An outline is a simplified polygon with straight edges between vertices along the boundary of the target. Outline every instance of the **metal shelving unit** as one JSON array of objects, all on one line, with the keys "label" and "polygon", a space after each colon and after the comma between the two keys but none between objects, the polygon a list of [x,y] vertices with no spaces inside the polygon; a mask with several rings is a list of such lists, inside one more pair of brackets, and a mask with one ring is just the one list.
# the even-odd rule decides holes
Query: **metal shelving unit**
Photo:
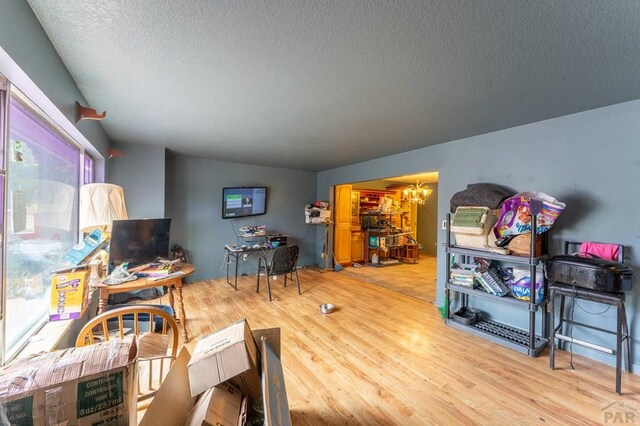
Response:
[{"label": "metal shelving unit", "polygon": [[[500,254],[487,251],[458,247],[451,244],[451,233],[450,229],[451,215],[447,214],[446,246],[447,260],[447,281],[445,285],[446,309],[446,317],[445,322],[455,328],[462,330],[533,357],[538,356],[548,343],[548,333],[546,308],[548,299],[545,282],[545,297],[541,302],[535,303],[536,297],[536,291],[535,287],[537,268],[548,256],[533,256],[526,257]],[[531,296],[530,301],[520,300],[510,296],[500,297],[486,292],[480,289],[475,289],[454,284],[449,281],[452,255],[460,255],[470,258],[475,257],[493,260],[502,262],[529,266],[531,281]],[[528,331],[489,319],[483,319],[472,325],[463,324],[453,321],[450,309],[451,291],[460,296],[460,307],[469,307],[470,298],[479,298],[525,310],[529,312],[528,323]],[[531,222],[532,226],[531,233],[531,253],[535,254],[537,216],[533,214]],[[542,316],[542,334],[536,334],[536,314],[540,309]]]},{"label": "metal shelving unit", "polygon": [[[378,239],[390,237],[398,237],[403,235],[411,234],[407,232],[394,232],[388,229],[391,218],[395,215],[400,215],[400,212],[392,212],[366,211],[359,214],[364,217],[368,217],[367,221],[361,220],[364,232],[365,230],[365,246],[367,247],[366,260],[366,264],[379,267],[400,264],[399,260],[395,259],[391,262],[384,263],[384,261],[377,264],[370,263],[368,258],[371,250],[375,250],[380,258],[381,248],[379,241],[377,245],[371,245],[369,238],[372,236],[378,237]],[[376,226],[371,226],[371,217],[375,217],[376,222]],[[386,245],[389,250],[398,247],[400,247],[392,244]],[[381,218],[384,218],[384,228],[381,224]],[[401,226],[402,228],[402,216],[400,216]]]}]

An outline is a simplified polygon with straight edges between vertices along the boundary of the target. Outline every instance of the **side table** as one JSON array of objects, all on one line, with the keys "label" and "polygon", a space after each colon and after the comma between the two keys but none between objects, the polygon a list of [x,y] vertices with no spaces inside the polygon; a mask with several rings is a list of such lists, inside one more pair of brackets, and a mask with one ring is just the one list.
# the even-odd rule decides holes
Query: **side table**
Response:
[{"label": "side table", "polygon": [[[177,271],[183,272],[181,274],[159,279],[153,279],[146,277],[135,280],[113,285],[108,285],[101,283],[97,285],[99,292],[99,299],[98,314],[105,312],[108,302],[109,295],[144,289],[154,287],[166,286],[168,289],[170,304],[176,315],[182,330],[182,341],[186,343],[189,339],[186,327],[186,319],[183,300],[182,289],[182,278],[196,271],[194,265],[183,263],[177,266]],[[174,293],[177,300],[177,310],[174,304]]]}]

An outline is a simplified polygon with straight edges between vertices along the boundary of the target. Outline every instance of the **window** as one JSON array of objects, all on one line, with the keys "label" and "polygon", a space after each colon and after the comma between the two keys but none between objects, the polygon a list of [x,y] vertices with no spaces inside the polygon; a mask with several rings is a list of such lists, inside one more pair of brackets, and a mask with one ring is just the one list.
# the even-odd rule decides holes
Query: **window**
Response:
[{"label": "window", "polygon": [[84,158],[84,177],[83,184],[94,183],[94,161],[92,157],[85,153]]},{"label": "window", "polygon": [[[4,315],[4,305],[5,283],[3,279],[4,262],[4,258],[3,254],[4,246],[3,242],[5,233],[4,228],[4,199],[6,175],[4,156],[4,142],[6,138],[7,131],[6,127],[7,119],[7,109],[6,107],[8,83],[4,76],[0,74],[0,298],[0,314]],[[4,327],[5,321],[0,321],[1,326],[0,331],[0,349],[3,349],[0,353],[0,361],[4,362]]]},{"label": "window", "polygon": [[[78,240],[78,192],[81,174],[81,150],[46,119],[44,115],[26,101],[12,93],[9,98],[9,135],[6,147],[6,230],[5,248],[6,252],[6,270],[4,296],[6,301],[4,342],[6,354],[14,353],[38,327],[45,322],[49,311],[51,271],[64,265],[62,257]],[[87,162],[85,156],[83,177],[93,179],[93,161]]]}]

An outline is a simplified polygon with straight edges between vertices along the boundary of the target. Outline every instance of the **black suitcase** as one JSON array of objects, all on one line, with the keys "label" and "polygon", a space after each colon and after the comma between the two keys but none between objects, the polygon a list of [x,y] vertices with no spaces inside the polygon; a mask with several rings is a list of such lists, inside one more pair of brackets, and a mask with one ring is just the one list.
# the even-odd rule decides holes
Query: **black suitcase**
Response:
[{"label": "black suitcase", "polygon": [[632,284],[633,272],[631,268],[621,263],[610,261],[604,259],[571,255],[560,255],[550,258],[547,262],[547,280],[568,284],[603,292],[618,292],[631,290]]}]

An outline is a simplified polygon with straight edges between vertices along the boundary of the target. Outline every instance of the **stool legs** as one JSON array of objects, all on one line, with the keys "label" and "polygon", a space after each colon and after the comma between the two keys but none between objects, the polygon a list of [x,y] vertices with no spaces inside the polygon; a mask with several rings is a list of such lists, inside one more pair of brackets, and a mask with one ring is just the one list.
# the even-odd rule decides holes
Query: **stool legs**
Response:
[{"label": "stool legs", "polygon": [[555,353],[555,332],[556,334],[555,327],[555,321],[554,298],[555,294],[553,290],[551,290],[550,295],[549,301],[550,305],[550,338],[549,342],[550,354],[549,360],[550,364],[550,368],[553,370],[554,369]]},{"label": "stool legs", "polygon": [[261,256],[258,260],[258,268],[256,280],[257,280],[256,289],[256,293],[259,293],[260,279],[260,275],[262,268],[262,260]]},{"label": "stool legs", "polygon": [[622,304],[621,309],[622,309],[623,323],[623,334],[626,341],[626,347],[625,366],[627,372],[631,372],[630,349],[630,337],[628,327],[626,312],[625,306],[626,305]]},{"label": "stool legs", "polygon": [[[270,282],[269,274],[268,273],[266,274],[266,278],[268,293],[269,301],[272,301],[271,289]],[[269,271],[265,271],[267,272]]]},{"label": "stool legs", "polygon": [[[625,293],[603,293],[597,291],[573,288],[563,284],[556,285],[552,284],[550,291],[549,309],[550,317],[550,368],[554,369],[556,349],[564,349],[563,343],[569,340],[576,344],[601,351],[615,356],[615,391],[619,396],[621,392],[622,359],[624,355],[626,370],[630,372],[631,366],[631,359],[630,354],[631,346],[625,306]],[[565,319],[565,295],[570,297],[575,305],[577,298],[616,307],[616,326],[615,331],[577,322],[571,317]],[[575,325],[589,328],[598,331],[616,335],[615,348],[605,348],[585,342],[573,340],[565,334],[563,329],[565,321],[571,327]],[[555,325],[555,295],[560,296],[560,300],[558,316],[558,326]],[[560,334],[563,339],[557,339]],[[558,342],[556,347],[556,339]]]},{"label": "stool legs", "polygon": [[622,331],[624,320],[623,314],[624,312],[621,305],[617,305],[617,325],[616,348],[616,382],[615,386],[616,392],[619,396],[621,393],[621,369],[622,347]]},{"label": "stool legs", "polygon": [[[563,328],[563,324],[565,309],[565,295],[561,293],[560,298],[559,317],[559,321],[557,329],[558,330],[562,333]],[[564,342],[564,341],[559,340],[558,343],[558,348],[563,350],[565,349]]]}]

